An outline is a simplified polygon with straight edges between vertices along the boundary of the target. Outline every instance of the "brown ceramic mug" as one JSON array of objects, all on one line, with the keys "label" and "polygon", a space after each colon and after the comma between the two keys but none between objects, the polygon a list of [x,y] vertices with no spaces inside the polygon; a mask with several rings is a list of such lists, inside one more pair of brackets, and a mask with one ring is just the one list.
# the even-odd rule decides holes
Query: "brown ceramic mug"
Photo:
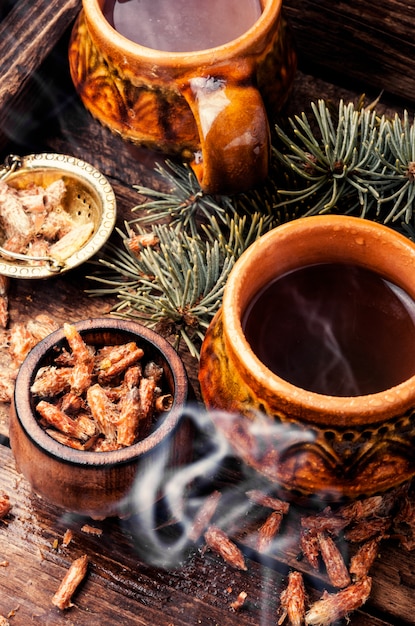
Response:
[{"label": "brown ceramic mug", "polygon": [[[228,411],[227,416],[220,412],[213,418],[238,453],[248,464],[291,493],[308,497],[314,494],[332,499],[351,498],[382,492],[411,479],[415,474],[414,448],[415,438],[415,246],[410,240],[387,227],[364,219],[342,216],[318,216],[295,220],[273,230],[251,245],[234,266],[226,285],[222,307],[210,325],[202,347],[199,377],[203,398],[208,408]],[[343,281],[337,286],[339,294],[345,293],[340,309],[334,309],[336,321],[345,309],[350,322],[346,342],[338,342],[349,360],[349,343],[353,350],[350,359],[368,364],[356,376],[371,376],[376,371],[374,386],[363,393],[347,391],[343,394],[323,392],[296,383],[267,366],[247,336],[246,316],[255,297],[272,282],[291,272],[318,264],[352,266],[358,268],[357,276],[373,276],[391,282],[393,294],[401,294],[398,299],[389,300],[389,291],[369,292],[365,286],[358,291],[347,291]],[[293,344],[303,342],[303,329],[297,318],[288,315],[287,324],[278,336],[278,345],[285,342],[287,332],[293,335]],[[297,360],[296,365],[307,370],[319,369],[319,374],[330,363],[318,361],[316,342],[304,363]],[[306,306],[304,319],[314,324],[318,313],[324,323],[325,301],[320,301],[319,309],[311,308],[310,299],[302,299]],[[388,325],[377,324],[378,315],[389,306]],[[278,331],[273,311],[274,328],[268,329],[268,343],[273,344],[272,333]],[[279,362],[291,359],[290,350],[284,348]],[[259,329],[265,316],[265,308],[255,318]],[[285,300],[274,301],[274,310],[285,308]],[[358,306],[348,305],[353,297]],[[322,333],[324,325],[316,328]],[[361,309],[366,317],[359,317]]]},{"label": "brown ceramic mug", "polygon": [[233,193],[252,188],[264,179],[268,170],[270,143],[269,117],[277,112],[286,98],[295,70],[295,55],[281,13],[282,0],[261,0],[262,13],[257,21],[244,33],[231,41],[213,48],[188,52],[171,52],[152,49],[139,44],[122,35],[110,25],[103,12],[104,0],[83,0],[83,9],[73,29],[69,50],[70,69],[74,84],[84,104],[95,117],[116,133],[138,145],[149,147],[190,161],[203,190],[210,193]]}]

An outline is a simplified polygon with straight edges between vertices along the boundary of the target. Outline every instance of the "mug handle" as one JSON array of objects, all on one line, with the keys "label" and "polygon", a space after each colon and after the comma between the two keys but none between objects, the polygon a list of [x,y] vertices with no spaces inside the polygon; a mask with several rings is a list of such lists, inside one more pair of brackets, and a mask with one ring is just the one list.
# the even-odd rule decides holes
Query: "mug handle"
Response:
[{"label": "mug handle", "polygon": [[246,80],[230,81],[226,78],[197,76],[189,78],[180,89],[190,107],[197,125],[201,148],[195,155],[191,166],[196,175],[202,190],[211,194],[229,194],[246,191],[260,184],[267,177],[270,154],[270,130],[263,100],[258,90]]}]

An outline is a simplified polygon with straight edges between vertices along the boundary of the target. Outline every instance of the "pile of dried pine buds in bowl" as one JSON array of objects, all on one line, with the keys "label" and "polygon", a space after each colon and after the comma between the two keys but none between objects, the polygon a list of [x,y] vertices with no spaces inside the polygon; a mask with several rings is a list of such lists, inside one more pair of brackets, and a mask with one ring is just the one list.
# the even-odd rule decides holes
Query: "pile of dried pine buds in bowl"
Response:
[{"label": "pile of dried pine buds in bowl", "polygon": [[62,326],[71,351],[63,349],[56,357],[53,363],[39,368],[30,391],[37,398],[36,411],[41,424],[49,435],[61,443],[76,449],[98,451],[109,451],[132,445],[149,434],[155,417],[171,408],[173,401],[172,393],[162,389],[163,367],[151,360],[146,360],[145,351],[133,340],[120,345],[105,345],[96,349],[86,344],[75,326],[67,323]]}]

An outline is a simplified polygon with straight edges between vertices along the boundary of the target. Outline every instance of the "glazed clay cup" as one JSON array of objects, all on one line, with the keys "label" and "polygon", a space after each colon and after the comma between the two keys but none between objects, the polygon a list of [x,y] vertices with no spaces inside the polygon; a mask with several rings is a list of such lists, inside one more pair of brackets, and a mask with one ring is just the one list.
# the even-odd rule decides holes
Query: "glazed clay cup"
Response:
[{"label": "glazed clay cup", "polygon": [[210,193],[229,193],[243,191],[262,181],[268,170],[270,143],[268,115],[278,110],[286,98],[295,70],[295,55],[281,15],[281,0],[263,0],[263,11],[256,23],[238,38],[218,47],[202,51],[173,53],[147,48],[131,41],[117,32],[102,15],[103,0],[83,0],[83,9],[73,29],[69,50],[70,69],[74,84],[85,106],[99,120],[116,133],[138,145],[146,146],[190,161],[203,190]]},{"label": "glazed clay cup", "polygon": [[[248,464],[292,494],[307,498],[316,494],[327,499],[354,498],[383,492],[412,478],[415,473],[415,376],[382,392],[352,397],[329,396],[304,390],[284,380],[265,367],[252,350],[244,335],[241,320],[247,307],[259,290],[275,278],[297,268],[318,263],[351,263],[372,270],[400,287],[415,300],[415,246],[407,239],[389,228],[364,219],[342,216],[315,216],[292,221],[269,232],[249,247],[236,263],[226,285],[222,307],[208,329],[201,351],[199,380],[204,401],[208,408],[225,410],[239,417],[214,417],[235,450]],[[264,415],[268,418],[262,423],[269,432],[256,439],[250,426]],[[273,432],[269,422],[280,427]]]}]

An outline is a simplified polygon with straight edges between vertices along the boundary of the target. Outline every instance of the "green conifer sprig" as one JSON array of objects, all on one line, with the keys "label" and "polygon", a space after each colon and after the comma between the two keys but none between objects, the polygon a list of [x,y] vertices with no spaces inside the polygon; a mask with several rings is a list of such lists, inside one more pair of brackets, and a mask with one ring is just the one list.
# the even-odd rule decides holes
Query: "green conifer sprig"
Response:
[{"label": "green conifer sprig", "polygon": [[[152,231],[158,242],[154,245],[142,247],[137,254],[130,248],[131,224],[126,224],[126,233],[118,230],[123,246],[109,244],[106,253],[99,261],[101,270],[88,277],[101,285],[88,291],[91,295],[116,294],[118,301],[112,311],[119,316],[134,319],[155,328],[163,334],[176,337],[174,342],[177,348],[181,341],[185,342],[192,356],[198,357],[200,346],[209,323],[220,306],[225,285],[230,271],[244,248],[267,230],[267,220],[255,214],[248,225],[246,218],[227,218],[229,227],[227,237],[213,219],[205,228],[206,237],[194,236],[182,229],[172,228],[170,224],[155,225]],[[147,233],[140,225],[135,224],[136,233],[141,234]]]},{"label": "green conifer sprig", "polygon": [[[113,312],[120,316],[137,319],[174,338],[177,346],[182,340],[196,358],[206,329],[220,305],[227,278],[236,260],[255,239],[281,223],[300,217],[322,213],[353,213],[365,218],[392,224],[410,238],[415,239],[414,215],[415,189],[415,131],[407,113],[390,119],[377,115],[375,107],[340,103],[337,109],[321,100],[310,105],[314,119],[309,120],[305,113],[288,120],[291,131],[276,125],[269,176],[262,186],[252,191],[232,196],[211,196],[203,192],[190,166],[169,162],[156,168],[166,192],[137,185],[134,189],[146,199],[132,209],[137,216],[125,225],[125,232],[118,230],[122,245],[110,243],[99,261],[99,269],[90,278],[100,285],[88,292],[95,295],[115,294],[118,300]],[[158,241],[157,245],[143,246],[138,253],[128,246],[132,233],[146,234],[149,228]]]},{"label": "green conifer sprig", "polygon": [[388,149],[386,156],[382,155],[383,172],[379,178],[379,186],[383,181],[382,195],[379,199],[379,212],[383,205],[390,207],[384,219],[385,223],[402,219],[409,224],[413,213],[415,198],[415,126],[410,123],[407,111],[405,111],[402,119],[397,115],[387,124],[386,137]]},{"label": "green conifer sprig", "polygon": [[214,217],[218,220],[225,223],[227,214],[235,212],[234,205],[227,196],[213,196],[202,192],[196,177],[190,167],[186,164],[181,165],[167,160],[165,166],[157,165],[156,169],[167,187],[167,191],[159,191],[143,186],[133,185],[137,192],[145,197],[146,201],[132,208],[132,212],[137,214],[136,218],[131,220],[131,224],[138,222],[148,224],[168,219],[173,227],[180,226],[197,238],[200,221],[204,220],[208,222]]},{"label": "green conifer sprig", "polygon": [[[278,205],[314,200],[304,215],[320,214],[343,208],[346,213],[358,212],[362,217],[366,217],[372,208],[377,206],[379,196],[376,186],[376,175],[382,168],[382,156],[385,152],[386,138],[383,119],[379,120],[375,111],[365,110],[357,110],[352,103],[346,105],[340,102],[337,121],[325,101],[310,104],[315,118],[313,126],[309,121],[305,113],[289,120],[294,136],[290,136],[280,127],[276,125],[276,133],[282,147],[274,145],[273,150],[279,162],[305,183],[301,189],[279,189],[279,194],[283,198]],[[318,132],[314,130],[316,125]]]}]

